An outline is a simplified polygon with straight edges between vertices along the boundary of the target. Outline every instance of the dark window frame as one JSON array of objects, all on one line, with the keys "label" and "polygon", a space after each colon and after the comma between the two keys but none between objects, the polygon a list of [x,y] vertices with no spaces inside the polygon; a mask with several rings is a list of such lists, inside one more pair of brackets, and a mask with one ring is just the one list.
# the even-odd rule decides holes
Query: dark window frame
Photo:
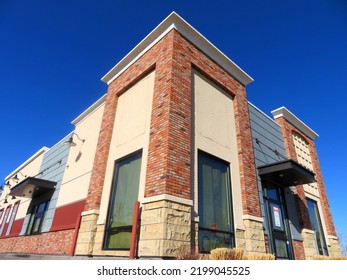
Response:
[{"label": "dark window frame", "polygon": [[[198,203],[199,205],[198,210],[200,213],[200,195],[201,189],[199,181],[200,160],[201,156],[206,157],[212,160],[220,163],[224,165],[227,169],[227,173],[228,187],[229,203],[227,211],[229,214],[231,219],[230,224],[231,226],[229,231],[203,227],[205,226],[201,226],[199,221],[198,231],[204,231],[208,232],[219,239],[221,239],[217,237],[218,234],[223,235],[229,235],[231,243],[230,248],[235,247],[235,231],[234,224],[233,201],[232,189],[231,172],[230,163],[214,155],[208,153],[202,150],[198,149],[197,154],[198,152],[198,172],[197,176],[198,182]],[[209,253],[210,251],[203,250],[200,245],[200,239],[198,243],[199,245],[199,252],[204,253]]]},{"label": "dark window frame", "polygon": [[20,203],[21,201],[19,200],[17,201],[13,204],[13,206],[12,210],[8,224],[8,227],[7,227],[5,235],[8,236],[10,235],[11,231],[17,215],[19,208]]},{"label": "dark window frame", "polygon": [[[119,164],[126,160],[137,157],[138,156],[142,159],[143,154],[142,149],[136,151],[118,159],[114,163],[114,168],[112,182],[112,188],[111,186],[109,201],[106,221],[103,242],[102,246],[102,250],[111,250],[130,251],[130,244],[126,247],[113,247],[111,248],[107,246],[108,239],[111,233],[123,232],[127,232],[132,233],[132,225],[114,227],[110,227],[109,224],[112,212],[115,202],[116,198],[118,173]],[[139,178],[141,175],[141,165],[140,167]],[[133,208],[133,205],[129,206]]]},{"label": "dark window frame", "polygon": [[[317,201],[314,200],[306,197],[306,199],[308,210],[308,214],[309,216],[312,229],[314,232],[314,234],[317,252],[319,255],[323,255],[328,256],[329,254],[324,232],[322,221]],[[312,223],[310,212],[310,205],[313,205],[313,209],[316,221],[314,222],[317,224],[318,228],[319,229],[315,230]],[[318,231],[318,235],[320,236],[317,236],[317,230]]]},{"label": "dark window frame", "polygon": [[[42,232],[42,225],[44,221],[45,217],[46,214],[49,208],[50,200],[45,200],[40,202],[39,202],[31,206],[30,216],[25,234],[26,235],[34,235],[41,234]],[[37,230],[33,230],[35,229],[35,222],[40,218]],[[44,207],[44,210],[39,212],[39,210],[41,205],[45,206]]]},{"label": "dark window frame", "polygon": [[[4,213],[5,208],[1,208],[0,211],[0,221],[1,221],[2,218]],[[1,227],[2,222],[1,224],[0,222],[0,226]]]},{"label": "dark window frame", "polygon": [[0,236],[5,236],[5,229],[7,222],[6,222],[8,218],[10,215],[11,210],[12,206],[13,205],[8,205],[4,211],[3,214],[3,219],[0,225]]}]

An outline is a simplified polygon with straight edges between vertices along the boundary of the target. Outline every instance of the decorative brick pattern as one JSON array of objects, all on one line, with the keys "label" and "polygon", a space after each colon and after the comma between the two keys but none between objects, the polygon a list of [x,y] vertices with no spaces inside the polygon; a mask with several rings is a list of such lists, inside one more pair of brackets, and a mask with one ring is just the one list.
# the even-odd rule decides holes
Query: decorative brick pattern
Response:
[{"label": "decorative brick pattern", "polygon": [[[305,140],[309,137],[306,137],[295,127],[284,118],[281,117],[276,119],[276,121],[282,128],[283,137],[288,157],[289,158],[298,161],[295,148],[294,142],[292,136],[294,132],[301,136]],[[300,227],[307,229],[312,229],[308,212],[306,198],[303,185],[297,185],[294,190],[294,194],[299,218]]]},{"label": "decorative brick pattern", "polygon": [[[292,136],[293,132],[301,136],[308,144],[313,167],[313,171],[316,175],[315,178],[317,182],[318,189],[322,207],[324,219],[327,227],[328,235],[336,236],[336,232],[329,205],[321,170],[315,145],[314,140],[313,140],[305,135],[299,130],[294,126],[283,118],[284,117],[280,117],[275,120],[280,126],[281,124],[285,144],[288,156],[292,159],[297,161],[297,158],[294,143]],[[299,216],[299,221],[302,229],[303,228],[312,230],[308,213],[306,199],[304,189],[305,188],[301,185],[295,187],[296,202]]]}]

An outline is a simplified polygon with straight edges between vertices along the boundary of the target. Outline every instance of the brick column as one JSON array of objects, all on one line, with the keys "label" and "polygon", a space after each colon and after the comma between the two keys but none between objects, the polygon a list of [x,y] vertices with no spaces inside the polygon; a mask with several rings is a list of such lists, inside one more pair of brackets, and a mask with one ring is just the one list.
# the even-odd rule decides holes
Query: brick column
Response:
[{"label": "brick column", "polygon": [[241,187],[242,193],[242,199],[244,215],[250,215],[256,217],[261,217],[260,201],[259,197],[256,173],[255,160],[253,150],[253,144],[250,126],[250,122],[247,99],[246,96],[245,88],[240,88],[237,93],[234,100],[235,120],[236,126],[237,140],[240,168]]},{"label": "brick column", "polygon": [[316,175],[315,177],[317,182],[318,189],[321,202],[322,211],[323,213],[327,229],[328,235],[336,236],[336,232],[333,219],[331,212],[329,203],[323,178],[318,158],[318,155],[316,149],[315,144],[313,140],[309,139],[309,147],[314,171]]},{"label": "brick column", "polygon": [[[276,121],[282,128],[283,135],[288,157],[297,161],[297,157],[292,136],[293,132],[300,134],[308,144],[311,159],[317,185],[322,208],[322,214],[324,218],[327,232],[328,234],[327,238],[331,244],[330,248],[328,248],[330,253],[332,244],[336,244],[335,240],[336,232],[330,208],[322,174],[315,145],[314,140],[307,136],[305,134],[290,123],[283,117],[278,117]],[[312,256],[312,248],[315,248],[314,244],[311,242],[312,236],[311,232],[312,228],[309,217],[304,187],[300,185],[295,188],[296,201],[300,225],[303,230],[304,248],[306,257],[311,258]],[[333,254],[340,254],[339,249],[333,250]],[[309,251],[309,246],[313,246]],[[337,249],[337,246],[333,247]]]},{"label": "brick column", "polygon": [[[307,205],[306,198],[303,185],[297,185],[294,190],[294,195],[299,217],[299,221],[301,228],[312,229],[310,222]],[[298,161],[292,136],[293,131],[297,131],[301,136],[302,134],[298,130],[283,117],[280,117],[275,120],[282,127],[282,131],[284,142],[288,157],[293,160]]]},{"label": "brick column", "polygon": [[145,201],[142,206],[141,235],[139,246],[139,256],[144,257],[174,257],[177,251],[183,246],[191,246],[191,171],[192,152],[191,141],[192,110],[191,99],[191,63],[189,57],[184,55],[180,51],[180,43],[181,37],[176,31],[172,31],[160,43],[161,50],[156,65],[156,70],[153,98],[148,152],[147,169],[145,191]]},{"label": "brick column", "polygon": [[149,145],[146,181],[145,197],[149,197],[164,194],[172,195],[186,199],[190,199],[191,171],[191,71],[190,60],[186,57],[181,55],[178,47],[180,36],[176,31],[172,31],[162,43],[162,51],[159,59],[161,60],[156,65],[156,72],[152,110]]}]

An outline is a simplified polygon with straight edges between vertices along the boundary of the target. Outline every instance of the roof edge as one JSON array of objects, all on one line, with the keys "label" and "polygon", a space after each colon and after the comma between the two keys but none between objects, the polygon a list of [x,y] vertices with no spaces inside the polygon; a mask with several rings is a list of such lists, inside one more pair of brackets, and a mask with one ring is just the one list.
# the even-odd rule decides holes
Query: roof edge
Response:
[{"label": "roof edge", "polygon": [[283,106],[279,108],[272,111],[271,112],[274,118],[276,119],[282,117],[283,117],[297,128],[306,135],[313,140],[319,137],[319,135],[308,126],[295,115],[285,107]]},{"label": "roof edge", "polygon": [[84,111],[70,123],[74,125],[74,126],[78,125],[79,121],[80,122],[91,114],[101,106],[103,105],[106,99],[106,94],[105,94],[95,102]]},{"label": "roof edge", "polygon": [[28,159],[13,171],[7,176],[6,175],[5,181],[9,180],[12,177],[26,166],[31,162],[41,155],[41,154],[45,153],[49,150],[50,150],[49,148],[44,146]]},{"label": "roof edge", "polygon": [[261,114],[274,124],[279,127],[281,126],[272,118],[262,110],[251,102],[249,101],[247,101],[250,106],[251,106]]},{"label": "roof edge", "polygon": [[175,12],[173,12],[166,18],[153,30],[119,62],[101,79],[105,83],[109,84],[128,68],[146,52],[169,32],[173,29],[176,29],[179,33],[185,37],[212,59],[241,83],[245,86],[253,81],[253,79],[208,40],[193,27]]}]

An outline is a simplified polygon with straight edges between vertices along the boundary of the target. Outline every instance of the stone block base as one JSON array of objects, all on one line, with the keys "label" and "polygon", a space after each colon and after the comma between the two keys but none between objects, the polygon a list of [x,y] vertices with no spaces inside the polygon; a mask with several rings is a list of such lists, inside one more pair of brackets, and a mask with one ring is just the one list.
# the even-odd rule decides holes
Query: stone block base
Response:
[{"label": "stone block base", "polygon": [[317,256],[316,241],[315,242],[314,232],[313,230],[305,229],[303,229],[302,232],[303,241],[305,256],[305,258],[309,260],[313,259],[314,256]]},{"label": "stone block base", "polygon": [[[244,242],[241,237],[239,240],[241,247],[242,245],[245,249],[244,250],[248,253],[254,253],[265,254],[266,252],[266,248],[264,235],[263,224],[263,219],[258,217],[255,217],[248,215],[243,216],[245,230],[244,233]],[[238,234],[241,236],[240,232],[236,234]]]},{"label": "stone block base", "polygon": [[89,256],[93,255],[93,249],[95,240],[95,236],[97,231],[97,227],[96,225],[99,214],[99,212],[95,210],[96,211],[89,211],[81,213],[82,217],[75,251],[76,256],[77,255],[89,255]]},{"label": "stone block base", "polygon": [[329,242],[330,242],[330,246],[329,247],[328,246],[329,256],[334,257],[341,257],[342,255],[341,248],[339,244],[338,239],[336,236],[328,236]]},{"label": "stone block base", "polygon": [[168,258],[175,257],[181,247],[191,246],[192,235],[191,230],[191,206],[167,200],[161,200],[143,204],[141,218],[141,223],[139,247],[138,253],[140,257],[157,257]]}]

